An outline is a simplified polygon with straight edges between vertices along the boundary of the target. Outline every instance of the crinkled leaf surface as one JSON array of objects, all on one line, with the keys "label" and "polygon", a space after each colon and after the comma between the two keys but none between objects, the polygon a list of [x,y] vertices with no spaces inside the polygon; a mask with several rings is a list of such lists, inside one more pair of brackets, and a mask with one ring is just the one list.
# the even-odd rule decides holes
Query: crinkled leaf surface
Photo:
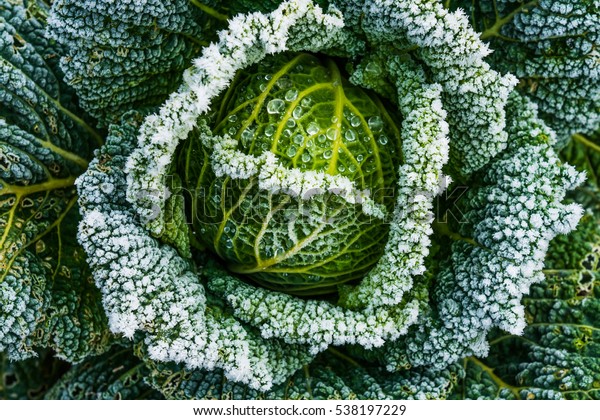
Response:
[{"label": "crinkled leaf surface", "polygon": [[38,358],[33,358],[22,361],[12,362],[4,354],[0,354],[0,400],[6,399],[13,400],[17,399],[30,400],[43,398],[48,389],[61,377],[68,368],[68,364],[56,358],[54,353],[50,351],[42,351]]},{"label": "crinkled leaf surface", "polygon": [[532,286],[530,295],[523,299],[528,323],[522,336],[506,335],[499,334],[490,340],[491,348],[489,356],[485,359],[470,357],[464,360],[465,379],[457,390],[457,398],[554,399],[600,399],[600,225],[597,218],[587,214],[573,234],[556,238],[551,245],[545,271],[546,281]]},{"label": "crinkled leaf surface", "polygon": [[161,395],[144,382],[144,378],[148,373],[148,367],[139,359],[133,356],[129,348],[115,345],[110,351],[102,355],[91,358],[71,368],[45,395],[45,399],[99,400],[122,399],[162,399]]},{"label": "crinkled leaf surface", "polygon": [[19,359],[34,355],[37,346],[54,348],[60,358],[75,360],[104,350],[109,336],[99,294],[95,287],[83,252],[75,239],[78,216],[74,180],[85,169],[92,148],[101,142],[100,136],[84,121],[71,93],[60,81],[62,76],[56,61],[58,50],[45,38],[44,15],[33,16],[20,5],[2,0],[0,6],[0,349],[6,352],[10,358]]},{"label": "crinkled leaf surface", "polygon": [[482,33],[481,38],[489,43],[495,52],[489,59],[497,69],[515,74],[520,80],[519,89],[539,105],[541,117],[557,132],[561,146],[566,144],[571,134],[578,132],[589,133],[597,129],[600,124],[600,62],[598,58],[597,46],[600,39],[600,7],[597,1],[583,0],[484,0],[476,2],[461,0],[448,1],[452,8],[460,6],[470,15],[473,26]]},{"label": "crinkled leaf surface", "polygon": [[[105,125],[118,121],[121,115],[131,109],[148,110],[161,103],[180,83],[184,69],[190,66],[192,58],[198,55],[202,46],[206,46],[215,19],[202,8],[203,4],[198,1],[176,0],[172,1],[152,0],[139,0],[123,2],[60,0],[54,2],[49,22],[51,36],[64,48],[60,65],[65,74],[65,81],[76,90],[83,108]],[[219,12],[216,17],[225,18]]]},{"label": "crinkled leaf surface", "polygon": [[575,166],[580,170],[585,172],[587,177],[586,183],[574,193],[576,201],[584,205],[596,213],[600,213],[600,130],[591,135],[575,134],[567,145],[561,152],[561,157],[569,163]]}]

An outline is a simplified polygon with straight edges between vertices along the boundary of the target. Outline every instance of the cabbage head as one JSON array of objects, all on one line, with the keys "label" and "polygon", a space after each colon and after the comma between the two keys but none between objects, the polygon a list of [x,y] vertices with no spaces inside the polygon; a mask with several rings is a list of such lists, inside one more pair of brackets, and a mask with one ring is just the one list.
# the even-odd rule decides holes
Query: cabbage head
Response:
[{"label": "cabbage head", "polygon": [[[350,84],[334,60],[305,53],[274,55],[238,73],[230,87],[222,96],[209,120],[213,133],[212,141],[195,129],[179,152],[178,170],[191,203],[189,212],[198,244],[211,250],[224,260],[230,271],[247,276],[266,287],[300,295],[309,295],[333,292],[338,284],[362,278],[381,257],[390,225],[386,221],[394,206],[394,191],[401,158],[398,118],[390,113],[377,95]],[[228,170],[235,152],[250,156],[271,169],[251,173],[238,169]],[[213,147],[218,137],[220,143],[230,142],[233,148],[230,153]]]}]

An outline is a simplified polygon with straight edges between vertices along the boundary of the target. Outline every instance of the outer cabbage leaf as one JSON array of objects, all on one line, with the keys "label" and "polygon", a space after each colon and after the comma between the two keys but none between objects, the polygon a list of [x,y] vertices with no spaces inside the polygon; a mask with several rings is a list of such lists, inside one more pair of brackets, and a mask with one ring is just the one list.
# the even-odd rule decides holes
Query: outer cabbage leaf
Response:
[{"label": "outer cabbage leaf", "polygon": [[586,215],[577,230],[571,234],[558,237],[551,244],[544,272],[547,279],[542,283],[532,286],[530,295],[523,299],[528,323],[522,336],[496,334],[490,341],[490,355],[485,359],[471,357],[464,360],[464,367],[466,372],[464,380],[457,389],[457,398],[558,399],[600,399],[600,224],[597,216]]},{"label": "outer cabbage leaf", "polygon": [[90,358],[74,366],[56,382],[50,390],[44,395],[44,399],[95,400],[128,399],[162,399],[162,395],[147,385],[144,379],[148,372],[148,367],[139,360],[133,356],[129,348],[116,345],[107,352],[102,355]]},{"label": "outer cabbage leaf", "polygon": [[481,38],[489,42],[495,53],[489,57],[495,68],[515,74],[520,79],[519,90],[539,105],[540,115],[556,132],[561,146],[566,144],[571,134],[579,132],[590,133],[600,127],[600,61],[598,57],[598,43],[600,39],[600,5],[594,0],[486,0],[476,2],[452,0],[450,5],[463,7],[471,16],[473,26],[482,33]]},{"label": "outer cabbage leaf", "polygon": [[6,355],[0,353],[0,400],[7,399],[13,400],[17,399],[30,400],[43,398],[46,393],[64,373],[68,368],[68,364],[56,358],[53,352],[49,351],[42,351],[38,358],[33,358],[22,361],[12,362],[8,359]]},{"label": "outer cabbage leaf", "polygon": [[259,392],[242,384],[228,381],[221,370],[207,371],[192,371],[186,370],[175,364],[163,364],[147,361],[150,371],[149,382],[169,399],[207,399],[230,400],[252,399],[325,400],[338,399],[342,400],[433,399],[446,399],[461,375],[461,367],[456,365],[442,372],[417,369],[402,373],[391,373],[382,367],[361,366],[360,363],[333,349],[322,354],[313,362],[291,376],[286,381],[265,392]]},{"label": "outer cabbage leaf", "polygon": [[190,260],[182,258],[175,249],[151,237],[126,199],[125,163],[134,146],[136,133],[141,122],[141,114],[134,112],[124,115],[122,124],[110,126],[106,144],[96,152],[87,172],[77,180],[80,204],[83,216],[78,237],[85,250],[97,284],[102,291],[104,308],[108,314],[111,331],[132,339],[139,330],[138,340],[143,341],[145,354],[156,360],[184,362],[188,368],[223,368],[231,379],[250,384],[254,388],[269,388],[273,382],[279,383],[313,357],[301,346],[291,346],[277,340],[266,341],[261,339],[255,330],[239,322],[215,300],[205,293],[203,284]]},{"label": "outer cabbage leaf", "polygon": [[55,59],[59,52],[44,36],[43,9],[37,9],[41,15],[33,16],[17,2],[2,0],[0,6],[0,347],[10,358],[20,359],[35,355],[35,346],[52,347],[61,358],[75,361],[105,349],[109,336],[104,313],[83,252],[76,242],[75,233],[78,217],[74,180],[86,168],[91,148],[102,140],[80,117],[81,112],[75,105],[71,91],[60,82],[62,76]]},{"label": "outer cabbage leaf", "polygon": [[214,19],[193,5],[202,3],[183,0],[82,1],[76,0],[60,0],[54,2],[49,20],[49,33],[64,49],[60,63],[66,82],[75,89],[84,109],[99,120],[101,125],[119,121],[121,115],[130,109],[148,110],[164,101],[168,95],[180,84],[183,70],[189,66],[192,58],[197,55],[211,33]]}]

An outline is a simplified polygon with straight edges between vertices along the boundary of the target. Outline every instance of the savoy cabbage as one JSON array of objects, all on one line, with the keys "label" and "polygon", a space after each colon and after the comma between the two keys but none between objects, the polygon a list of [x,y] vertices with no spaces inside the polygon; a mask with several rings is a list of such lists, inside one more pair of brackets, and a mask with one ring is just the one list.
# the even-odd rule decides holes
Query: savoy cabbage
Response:
[{"label": "savoy cabbage", "polygon": [[0,1],[0,397],[92,399],[121,398],[415,399],[486,398],[518,399],[597,398],[600,383],[598,273],[600,249],[598,37],[600,29],[600,5],[597,1],[495,0],[472,1],[310,0],[201,2],[197,0]]}]

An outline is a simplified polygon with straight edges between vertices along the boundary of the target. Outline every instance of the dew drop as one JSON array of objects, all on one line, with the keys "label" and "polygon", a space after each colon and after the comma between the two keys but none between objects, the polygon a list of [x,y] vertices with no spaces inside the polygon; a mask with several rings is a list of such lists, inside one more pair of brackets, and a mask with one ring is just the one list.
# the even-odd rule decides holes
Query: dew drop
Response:
[{"label": "dew drop", "polygon": [[283,137],[287,138],[291,137],[292,133],[292,131],[286,128],[287,129],[283,130],[282,135]]},{"label": "dew drop", "polygon": [[287,152],[286,152],[289,157],[294,157],[296,155],[297,149],[296,147],[292,145],[287,150]]},{"label": "dew drop", "polygon": [[346,169],[347,168],[343,165],[342,164],[338,165],[338,172],[340,173],[344,173]]},{"label": "dew drop", "polygon": [[317,137],[317,141],[322,144],[323,143],[325,142],[327,137],[323,134],[321,134]]},{"label": "dew drop", "polygon": [[345,139],[350,142],[354,142],[356,139],[356,133],[354,130],[350,129],[348,129],[344,134]]},{"label": "dew drop", "polygon": [[244,143],[249,141],[252,140],[252,139],[254,135],[253,131],[250,129],[245,129],[241,134],[241,139]]},{"label": "dew drop", "polygon": [[350,164],[348,168],[349,172],[353,173],[356,172],[357,168],[354,164]]},{"label": "dew drop", "polygon": [[286,77],[281,77],[283,78],[278,79],[276,83],[276,84],[279,88],[284,89],[288,88],[292,86],[292,82]]},{"label": "dew drop", "polygon": [[332,116],[331,118],[331,122],[334,124],[336,124],[339,120],[340,119],[336,116]]},{"label": "dew drop", "polygon": [[327,150],[323,152],[323,156],[325,159],[329,159],[331,158],[333,153],[332,152],[331,150]]},{"label": "dew drop", "polygon": [[381,73],[381,68],[377,63],[373,62],[369,62],[366,66],[365,68],[365,72],[371,75],[377,76],[378,75]]},{"label": "dew drop", "polygon": [[231,136],[235,136],[237,132],[237,128],[234,126],[230,127],[229,126],[228,133]]},{"label": "dew drop", "polygon": [[293,110],[292,114],[293,118],[298,119],[302,116],[303,112],[303,108],[299,106],[298,106]]},{"label": "dew drop", "polygon": [[264,133],[267,137],[271,137],[275,132],[276,131],[276,127],[274,125],[270,124],[265,128]]},{"label": "dew drop", "polygon": [[382,130],[383,126],[383,120],[378,116],[369,117],[368,124],[370,128],[373,132],[378,132]]},{"label": "dew drop", "polygon": [[360,154],[356,156],[356,160],[359,162],[362,162],[364,160],[364,156],[361,154]]},{"label": "dew drop", "polygon": [[329,128],[326,133],[328,139],[329,138],[331,140],[335,140],[337,136],[337,130],[333,128]]},{"label": "dew drop", "polygon": [[225,247],[228,249],[232,249],[233,247],[233,243],[231,239],[227,239],[225,242]]},{"label": "dew drop", "polygon": [[302,155],[302,161],[306,163],[310,161],[311,160],[311,156],[308,152],[304,152]]},{"label": "dew drop", "polygon": [[299,145],[303,143],[304,141],[304,136],[300,134],[296,134],[293,138],[294,143],[298,144]]},{"label": "dew drop", "polygon": [[286,127],[290,128],[294,128],[296,125],[296,121],[293,119],[288,119],[286,123]]},{"label": "dew drop", "polygon": [[265,80],[268,81],[272,79],[272,75],[270,74],[266,74],[264,77]]},{"label": "dew drop", "polygon": [[266,90],[266,84],[262,83],[259,85],[259,89],[262,93],[263,92]]},{"label": "dew drop", "polygon": [[238,118],[237,115],[233,114],[229,116],[228,119],[229,122],[234,123],[236,122]]},{"label": "dew drop", "polygon": [[381,135],[378,139],[379,143],[382,145],[386,145],[388,143],[388,139],[385,135]]},{"label": "dew drop", "polygon": [[298,91],[295,89],[290,89],[292,90],[288,90],[285,95],[285,100],[289,102],[294,101],[298,96]]},{"label": "dew drop", "polygon": [[311,136],[314,135],[319,132],[320,128],[317,123],[314,122],[310,122],[306,128],[306,132]]},{"label": "dew drop", "polygon": [[306,97],[301,100],[301,105],[304,107],[310,107],[312,103],[312,100],[308,97]]},{"label": "dew drop", "polygon": [[285,109],[285,102],[282,100],[277,98],[269,101],[267,105],[267,112],[270,114],[277,114],[282,113]]},{"label": "dew drop", "polygon": [[360,118],[358,116],[354,115],[349,119],[350,124],[352,127],[356,127],[360,126],[361,122]]}]

